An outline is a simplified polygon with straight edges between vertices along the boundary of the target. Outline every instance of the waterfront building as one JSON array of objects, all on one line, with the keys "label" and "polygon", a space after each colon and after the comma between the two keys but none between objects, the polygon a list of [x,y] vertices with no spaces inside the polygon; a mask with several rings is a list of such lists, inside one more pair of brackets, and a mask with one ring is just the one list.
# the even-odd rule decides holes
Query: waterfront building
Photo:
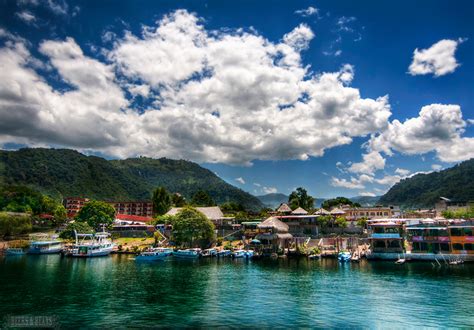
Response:
[{"label": "waterfront building", "polygon": [[63,200],[63,204],[66,210],[68,219],[69,218],[74,218],[76,215],[80,210],[89,200],[88,198],[76,197],[67,197]]},{"label": "waterfront building", "polygon": [[256,226],[259,231],[255,238],[260,241],[261,245],[260,243],[257,253],[261,255],[266,256],[283,251],[289,247],[293,237],[289,232],[289,226],[285,223],[280,220],[276,217],[270,217]]},{"label": "waterfront building", "polygon": [[403,224],[387,221],[385,222],[371,223],[369,226],[369,238],[371,253],[368,257],[374,259],[397,259],[400,254],[404,252]]},{"label": "waterfront building", "polygon": [[440,197],[438,201],[435,205],[436,215],[436,216],[441,217],[444,210],[445,211],[452,211],[465,210],[471,207],[474,207],[474,201],[457,200],[453,200],[445,197]]},{"label": "waterfront building", "polygon": [[322,208],[318,209],[318,210],[314,212],[314,216],[315,215],[323,216],[330,215],[330,212],[324,209],[325,208]]},{"label": "waterfront building", "polygon": [[[202,213],[211,221],[212,221],[216,229],[216,234],[220,236],[224,236],[229,234],[238,229],[239,226],[235,226],[234,222],[236,218],[232,217],[225,217],[220,207],[216,206],[210,207],[196,207],[196,211],[197,210]],[[173,216],[182,210],[182,208],[173,207],[165,214]]]},{"label": "waterfront building", "polygon": [[451,252],[454,254],[461,254],[474,256],[474,220],[451,224],[449,227],[449,232],[451,243]]},{"label": "waterfront building", "polygon": [[400,216],[400,210],[398,206],[391,206],[385,207],[381,206],[371,207],[355,207],[345,206],[341,208],[345,212],[345,216],[348,221],[356,221],[362,218],[373,219],[378,219],[398,217]]},{"label": "waterfront building", "polygon": [[279,214],[290,214],[292,211],[290,207],[285,203],[281,203],[276,212]]},{"label": "waterfront building", "polygon": [[112,232],[118,234],[122,237],[141,237],[150,236],[154,233],[156,229],[151,223],[153,219],[152,217],[147,217],[134,215],[122,214],[116,214],[114,222],[112,229]]},{"label": "waterfront building", "polygon": [[116,213],[121,214],[141,216],[148,217],[153,217],[153,205],[151,201],[114,201],[110,202],[106,202],[116,209]]}]

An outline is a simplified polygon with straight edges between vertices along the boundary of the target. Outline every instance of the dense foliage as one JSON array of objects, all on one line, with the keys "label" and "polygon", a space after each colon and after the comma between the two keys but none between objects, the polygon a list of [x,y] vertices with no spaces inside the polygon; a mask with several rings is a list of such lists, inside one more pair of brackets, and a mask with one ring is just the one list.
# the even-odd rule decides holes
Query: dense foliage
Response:
[{"label": "dense foliage", "polygon": [[355,203],[349,199],[345,197],[335,197],[337,198],[325,200],[322,204],[322,208],[329,210],[334,207],[337,207],[341,205],[347,205],[355,207],[360,207],[360,205],[359,203]]},{"label": "dense foliage", "polygon": [[93,233],[95,231],[93,229],[88,223],[84,222],[74,221],[76,222],[69,223],[66,228],[65,230],[60,233],[60,237],[66,239],[71,239],[75,238],[75,235],[74,230],[78,233],[87,234]]},{"label": "dense foliage", "polygon": [[207,191],[199,190],[199,191],[195,193],[192,197],[191,204],[194,206],[202,207],[206,207],[215,206],[216,204],[212,197],[210,195]]},{"label": "dense foliage", "polygon": [[157,187],[153,192],[152,197],[153,207],[153,211],[154,215],[163,215],[169,211],[171,207],[172,203],[172,196],[168,193],[164,187]]},{"label": "dense foliage", "polygon": [[0,211],[27,213],[37,216],[43,213],[54,215],[54,225],[62,225],[66,220],[66,211],[64,207],[60,202],[38,192],[26,186],[14,186],[11,185],[7,186],[0,187]]},{"label": "dense foliage", "polygon": [[171,223],[173,228],[172,231],[172,238],[178,246],[186,246],[192,247],[198,245],[202,247],[207,247],[214,239],[215,234],[214,229],[215,229],[213,223],[203,214],[192,207],[186,206],[173,217],[168,217],[166,221]]},{"label": "dense foliage", "polygon": [[474,158],[448,169],[427,174],[419,174],[407,179],[402,180],[391,188],[387,193],[380,198],[379,203],[387,205],[391,204],[400,206],[417,208],[422,207],[433,207],[436,202],[441,196],[456,200],[474,200]]},{"label": "dense foliage", "polygon": [[31,216],[27,214],[14,214],[6,212],[0,212],[0,237],[8,236],[12,236],[29,233],[32,229],[32,223]]},{"label": "dense foliage", "polygon": [[219,204],[231,201],[241,204],[250,209],[257,210],[264,205],[255,197],[227,183],[218,177],[211,171],[203,168],[195,163],[183,160],[153,159],[144,157],[122,160],[107,160],[94,156],[86,156],[72,150],[62,149],[39,149],[21,149],[17,151],[0,151],[0,185],[5,184],[27,185],[56,198],[60,199],[67,196],[81,196],[99,200],[126,200],[151,199],[152,191],[157,187],[162,186],[172,193],[178,192],[188,200],[199,190],[206,190],[213,200]]},{"label": "dense foliage", "polygon": [[75,218],[76,222],[85,222],[91,227],[95,229],[99,229],[103,226],[107,227],[113,224],[115,216],[115,209],[109,204],[105,202],[92,200],[86,203],[81,209],[78,213]]},{"label": "dense foliage", "polygon": [[314,208],[314,198],[307,193],[306,189],[300,187],[295,190],[289,195],[288,201],[290,208],[294,210],[295,209],[299,207],[300,207],[308,211]]},{"label": "dense foliage", "polygon": [[443,211],[442,214],[445,218],[450,219],[474,219],[474,207],[469,207],[471,208],[462,208],[458,210],[452,211],[451,210]]}]

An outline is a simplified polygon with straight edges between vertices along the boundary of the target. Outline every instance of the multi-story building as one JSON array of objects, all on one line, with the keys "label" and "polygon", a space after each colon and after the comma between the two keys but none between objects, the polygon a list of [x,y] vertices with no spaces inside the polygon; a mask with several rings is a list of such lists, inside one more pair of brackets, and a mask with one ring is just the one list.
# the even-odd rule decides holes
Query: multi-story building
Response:
[{"label": "multi-story building", "polygon": [[117,214],[133,215],[147,217],[153,217],[153,205],[151,201],[126,201],[124,202],[107,202],[115,209]]},{"label": "multi-story building", "polygon": [[374,207],[361,207],[357,208],[353,207],[343,207],[342,209],[346,214],[346,219],[350,221],[355,221],[362,218],[372,219],[389,218],[395,218],[400,216],[400,211],[399,207],[395,206],[390,206],[386,207],[380,206],[376,206]]},{"label": "multi-story building", "polygon": [[457,200],[452,200],[445,197],[440,197],[437,203],[435,204],[436,216],[441,217],[443,211],[453,211],[464,210],[474,206],[474,202],[463,201]]},{"label": "multi-story building", "polygon": [[80,210],[89,200],[88,198],[76,197],[66,197],[63,201],[64,206],[66,209],[68,219],[69,218],[74,218],[76,215]]}]

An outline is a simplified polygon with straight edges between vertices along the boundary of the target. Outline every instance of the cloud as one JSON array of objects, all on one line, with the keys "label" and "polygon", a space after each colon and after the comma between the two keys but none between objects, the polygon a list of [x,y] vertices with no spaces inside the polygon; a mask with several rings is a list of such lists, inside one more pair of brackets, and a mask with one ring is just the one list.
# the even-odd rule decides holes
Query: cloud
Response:
[{"label": "cloud", "polygon": [[373,197],[378,196],[375,193],[371,192],[361,192],[357,195],[367,197]]},{"label": "cloud", "polygon": [[409,67],[409,73],[412,75],[421,75],[432,74],[436,77],[442,76],[454,72],[459,65],[456,60],[455,55],[456,50],[459,45],[467,39],[450,40],[448,39],[443,39],[434,44],[430,48],[419,50],[415,49],[412,62]]},{"label": "cloud", "polygon": [[36,20],[36,17],[30,12],[25,10],[17,13],[16,12],[17,17],[18,17],[24,22],[27,24],[34,24]]},{"label": "cloud", "polygon": [[354,177],[351,177],[350,180],[345,179],[341,179],[334,177],[332,177],[330,183],[333,187],[340,187],[350,189],[364,189],[365,185],[359,180]]},{"label": "cloud", "polygon": [[337,26],[340,31],[350,32],[354,32],[354,30],[353,28],[349,26],[352,22],[356,21],[356,17],[351,17],[341,16],[343,17],[339,17],[336,23]]},{"label": "cloud", "polygon": [[276,193],[277,193],[278,189],[277,191],[277,188],[273,187],[265,187],[265,185],[262,189],[265,194]]},{"label": "cloud", "polygon": [[313,16],[314,15],[318,15],[319,11],[319,9],[315,7],[310,6],[304,9],[296,10],[295,13],[303,17]]},{"label": "cloud", "polygon": [[261,184],[259,183],[253,183],[254,186],[261,187]]},{"label": "cloud", "polygon": [[398,167],[395,171],[395,173],[401,176],[406,176],[410,174],[411,172],[410,170],[399,168]]},{"label": "cloud", "polygon": [[403,123],[398,120],[394,120],[382,133],[372,136],[368,144],[369,148],[373,152],[383,152],[391,156],[394,150],[409,155],[420,154],[435,151],[440,160],[446,162],[454,162],[466,160],[474,157],[474,138],[466,137],[462,137],[466,123],[463,119],[461,110],[459,105],[433,104],[422,107],[418,117],[407,119]]},{"label": "cloud", "polygon": [[[6,66],[0,84],[0,141],[22,143],[29,145],[53,145],[100,152],[119,158],[140,155],[154,157],[184,158],[199,162],[216,162],[251,166],[252,160],[306,159],[321,156],[330,148],[351,143],[353,138],[386,130],[391,112],[387,97],[362,98],[359,90],[351,85],[354,75],[354,68],[347,63],[339,71],[315,73],[301,62],[301,53],[315,35],[307,25],[300,25],[282,37],[282,41],[272,42],[252,30],[206,30],[201,18],[182,9],[161,18],[155,26],[144,26],[139,36],[127,31],[122,39],[109,34],[113,48],[106,51],[106,62],[85,55],[74,39],[46,40],[40,44],[39,51],[48,59],[44,64],[52,68],[51,74],[35,70],[31,63],[37,61],[23,41],[15,40],[0,49],[0,62]],[[134,96],[146,98],[144,107],[136,108]],[[55,88],[49,81],[58,78],[65,87]]]},{"label": "cloud", "polygon": [[436,164],[432,164],[431,166],[432,170],[437,171],[441,170],[443,167],[442,165]]},{"label": "cloud", "polygon": [[48,8],[54,13],[58,15],[67,15],[68,13],[68,4],[63,0],[47,0],[46,3]]},{"label": "cloud", "polygon": [[347,170],[354,173],[359,173],[372,174],[376,171],[385,168],[385,160],[379,152],[375,151],[372,151],[363,155],[363,161],[358,163],[353,163]]},{"label": "cloud", "polygon": [[237,177],[239,178],[235,178],[235,182],[236,181],[243,185],[244,184],[246,183],[244,179],[241,177]]}]

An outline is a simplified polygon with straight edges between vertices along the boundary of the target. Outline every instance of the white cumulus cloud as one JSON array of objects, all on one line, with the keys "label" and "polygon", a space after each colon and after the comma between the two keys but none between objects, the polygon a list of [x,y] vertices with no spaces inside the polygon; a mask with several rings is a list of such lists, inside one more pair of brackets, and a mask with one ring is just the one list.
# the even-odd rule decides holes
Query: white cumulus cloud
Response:
[{"label": "white cumulus cloud", "polygon": [[318,15],[319,11],[319,9],[315,7],[311,6],[308,7],[304,9],[300,9],[295,11],[295,14],[302,15],[300,16],[306,17],[316,15]]},{"label": "white cumulus cloud", "polygon": [[454,72],[459,65],[455,57],[455,53],[457,48],[465,39],[452,40],[448,39],[443,39],[434,44],[430,47],[426,49],[415,49],[413,56],[413,60],[409,67],[409,73],[412,75],[421,75],[432,74],[436,77],[442,76]]},{"label": "white cumulus cloud", "polygon": [[241,184],[245,184],[246,183],[244,179],[245,178],[239,177],[234,179],[236,180],[235,181],[239,182]]}]

